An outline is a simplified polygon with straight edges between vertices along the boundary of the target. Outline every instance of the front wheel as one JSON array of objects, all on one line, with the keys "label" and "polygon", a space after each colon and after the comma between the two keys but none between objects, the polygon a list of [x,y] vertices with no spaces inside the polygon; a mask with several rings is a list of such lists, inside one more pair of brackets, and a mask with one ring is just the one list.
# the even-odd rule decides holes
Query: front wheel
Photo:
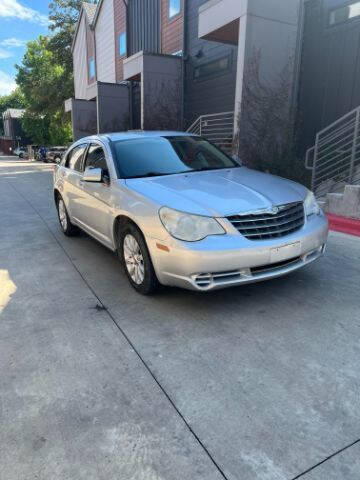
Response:
[{"label": "front wheel", "polygon": [[136,227],[131,224],[129,224],[121,230],[119,237],[119,255],[122,262],[129,281],[135,290],[144,295],[147,295],[155,292],[159,287],[159,283],[155,273],[149,253],[144,239],[141,233]]},{"label": "front wheel", "polygon": [[79,228],[74,225],[70,222],[70,219],[68,214],[63,200],[61,196],[58,196],[57,203],[57,208],[59,221],[61,228],[63,232],[66,236],[74,236],[78,234],[79,232]]}]

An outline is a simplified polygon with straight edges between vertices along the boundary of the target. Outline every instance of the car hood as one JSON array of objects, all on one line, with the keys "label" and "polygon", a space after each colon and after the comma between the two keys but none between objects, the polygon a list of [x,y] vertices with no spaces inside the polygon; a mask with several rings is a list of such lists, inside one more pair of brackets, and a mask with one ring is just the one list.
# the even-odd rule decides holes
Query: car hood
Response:
[{"label": "car hood", "polygon": [[299,184],[279,177],[249,169],[244,167],[230,169],[216,170],[137,179],[127,179],[126,184],[131,189],[154,201],[161,206],[165,206],[190,213],[220,217],[283,204],[299,201],[303,201],[306,195],[306,188]]}]

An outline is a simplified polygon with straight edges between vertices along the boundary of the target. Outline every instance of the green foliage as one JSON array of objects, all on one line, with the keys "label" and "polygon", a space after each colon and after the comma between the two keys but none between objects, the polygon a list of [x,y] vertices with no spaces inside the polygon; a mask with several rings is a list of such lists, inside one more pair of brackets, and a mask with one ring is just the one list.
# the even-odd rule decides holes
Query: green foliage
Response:
[{"label": "green foliage", "polygon": [[3,135],[3,124],[2,115],[4,111],[5,111],[9,108],[24,108],[25,106],[25,100],[23,95],[18,88],[17,89],[8,95],[4,95],[0,96],[0,135]]},{"label": "green foliage", "polygon": [[31,113],[27,110],[21,119],[22,127],[25,133],[32,139],[32,143],[36,145],[66,145],[72,141],[72,134],[71,123],[68,119],[64,119],[60,111],[52,115],[44,115],[42,116],[37,114]]},{"label": "green foliage", "polygon": [[[29,42],[21,65],[17,65],[17,74],[16,81],[22,94],[23,101],[20,106],[25,108],[26,112],[22,120],[22,125],[25,132],[32,140],[33,144],[65,144],[71,142],[72,136],[70,118],[64,111],[64,101],[74,95],[73,86],[73,71],[71,46],[82,1],[78,0],[52,0],[49,4],[49,15],[51,35],[45,36],[39,36],[36,40]],[[0,113],[2,106],[2,100],[0,96]],[[94,0],[89,1],[96,4]],[[12,104],[8,106],[18,106]]]},{"label": "green foliage", "polygon": [[63,109],[63,101],[73,94],[72,79],[68,77],[68,73],[63,65],[56,62],[53,52],[49,48],[49,38],[45,36],[40,36],[37,40],[27,43],[27,50],[22,61],[22,65],[16,67],[18,71],[16,81],[24,95],[26,99],[27,107],[31,113],[43,115],[45,114],[52,115]]},{"label": "green foliage", "polygon": [[[59,31],[69,30],[73,34],[75,30],[75,26],[77,21],[79,12],[81,8],[82,0],[52,0],[49,4],[49,18],[51,22],[50,28],[55,31],[61,30]],[[97,3],[96,1],[90,0],[86,0],[90,3]]]},{"label": "green foliage", "polygon": [[[54,0],[49,3],[49,11],[50,29],[54,32],[49,41],[48,48],[53,54],[55,62],[64,68],[64,73],[73,85],[72,72],[73,68],[72,63],[72,58],[71,47],[82,2],[81,0]],[[88,0],[88,3],[97,3],[94,1]]]},{"label": "green foliage", "polygon": [[66,145],[72,141],[72,128],[70,120],[66,118],[64,119],[60,112],[58,112],[51,117],[49,126],[50,144],[53,145]]},{"label": "green foliage", "polygon": [[21,120],[23,130],[32,141],[33,145],[46,145],[50,144],[49,120],[49,116],[42,116],[26,111]]}]

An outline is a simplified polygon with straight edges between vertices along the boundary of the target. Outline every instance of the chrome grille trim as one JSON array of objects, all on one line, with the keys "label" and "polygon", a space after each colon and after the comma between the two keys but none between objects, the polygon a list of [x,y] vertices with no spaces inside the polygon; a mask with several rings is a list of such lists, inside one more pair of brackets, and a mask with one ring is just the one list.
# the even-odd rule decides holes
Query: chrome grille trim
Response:
[{"label": "chrome grille trim", "polygon": [[277,213],[272,214],[268,211],[248,212],[242,215],[235,215],[226,217],[238,231],[246,238],[250,240],[258,240],[276,238],[280,238],[296,231],[304,225],[304,208],[302,202],[293,203],[279,206]]}]

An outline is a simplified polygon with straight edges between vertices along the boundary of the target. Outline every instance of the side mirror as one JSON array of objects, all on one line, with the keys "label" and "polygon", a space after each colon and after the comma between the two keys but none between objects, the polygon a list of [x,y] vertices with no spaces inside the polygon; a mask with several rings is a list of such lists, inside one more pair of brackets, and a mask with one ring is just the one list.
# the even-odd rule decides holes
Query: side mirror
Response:
[{"label": "side mirror", "polygon": [[235,154],[233,156],[232,154],[232,159],[241,166],[242,166],[242,162],[239,156]]},{"label": "side mirror", "polygon": [[88,182],[98,183],[102,182],[103,178],[103,172],[101,168],[91,168],[87,167],[84,172],[83,177],[83,181]]}]

